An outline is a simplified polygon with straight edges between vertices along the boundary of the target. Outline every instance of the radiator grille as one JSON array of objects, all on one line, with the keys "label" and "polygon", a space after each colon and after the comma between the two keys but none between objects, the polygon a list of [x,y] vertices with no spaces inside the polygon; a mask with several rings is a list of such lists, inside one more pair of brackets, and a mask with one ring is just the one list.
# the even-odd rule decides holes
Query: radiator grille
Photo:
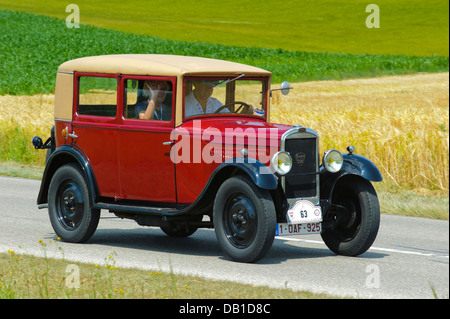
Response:
[{"label": "radiator grille", "polygon": [[317,194],[317,185],[316,172],[318,171],[317,152],[317,143],[316,138],[303,138],[297,139],[286,139],[285,144],[285,150],[291,154],[293,163],[291,171],[285,176],[285,194],[287,198],[296,198],[315,197]]}]

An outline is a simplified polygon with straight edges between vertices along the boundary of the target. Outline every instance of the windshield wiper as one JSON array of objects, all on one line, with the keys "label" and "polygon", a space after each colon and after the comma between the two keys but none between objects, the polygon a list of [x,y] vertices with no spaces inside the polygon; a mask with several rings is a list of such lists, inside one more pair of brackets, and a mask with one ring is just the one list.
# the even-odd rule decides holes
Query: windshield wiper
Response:
[{"label": "windshield wiper", "polygon": [[246,75],[244,74],[242,74],[234,78],[225,80],[211,87],[213,88],[217,87],[217,86],[231,82],[236,80]]}]

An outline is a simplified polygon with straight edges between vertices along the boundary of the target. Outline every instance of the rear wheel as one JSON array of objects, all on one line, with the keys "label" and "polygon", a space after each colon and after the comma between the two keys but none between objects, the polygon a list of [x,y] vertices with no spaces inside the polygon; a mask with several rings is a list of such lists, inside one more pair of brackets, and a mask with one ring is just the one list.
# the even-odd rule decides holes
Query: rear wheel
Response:
[{"label": "rear wheel", "polygon": [[356,256],[361,254],[368,250],[373,243],[377,235],[380,221],[380,211],[378,199],[375,191],[371,183],[363,178],[353,177],[348,177],[338,182],[333,192],[332,199],[332,205],[330,209],[324,217],[324,229],[321,235],[325,243],[331,250],[337,254],[351,256]]},{"label": "rear wheel", "polygon": [[264,256],[271,247],[274,239],[276,227],[276,213],[269,191],[258,188],[247,176],[235,176],[225,181],[218,190],[214,204],[213,219],[215,231],[219,244],[226,255],[235,261],[244,262],[255,262]]},{"label": "rear wheel", "polygon": [[83,242],[88,240],[94,233],[97,227],[100,216],[100,210],[92,208],[89,194],[89,190],[84,175],[78,167],[74,164],[68,164],[59,168],[52,177],[49,187],[48,196],[48,207],[50,220],[55,233],[63,240],[69,242]]}]

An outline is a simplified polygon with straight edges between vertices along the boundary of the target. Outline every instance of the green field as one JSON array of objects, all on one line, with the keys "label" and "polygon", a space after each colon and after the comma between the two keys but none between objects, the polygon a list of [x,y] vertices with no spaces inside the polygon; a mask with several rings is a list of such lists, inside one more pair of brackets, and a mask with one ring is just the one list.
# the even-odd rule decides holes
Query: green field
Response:
[{"label": "green field", "polygon": [[65,61],[84,56],[107,54],[136,53],[156,53],[201,56],[234,61],[257,66],[273,72],[273,82],[287,81],[296,82],[301,81],[368,77],[391,74],[404,74],[420,72],[444,72],[449,70],[449,57],[430,56],[424,57],[416,57],[401,55],[387,55],[320,53],[251,47],[229,46],[196,42],[182,42],[141,35],[86,25],[82,25],[79,29],[68,29],[64,20],[27,13],[0,10],[0,80],[0,94],[23,95],[53,92],[55,75],[58,66]]},{"label": "green field", "polygon": [[[380,11],[380,28],[367,28],[365,21],[370,13],[366,12],[366,6],[371,3],[358,0],[348,0],[344,1],[326,0],[307,1],[303,0],[268,1],[230,0],[225,1],[207,0],[179,0],[162,2],[129,0],[103,0],[97,1],[79,0],[75,2],[80,8],[80,22],[131,33],[142,34],[178,41],[213,43],[225,45],[258,47],[313,52],[365,54],[397,54],[415,56],[427,56],[432,55],[449,56],[449,0],[380,0],[376,1]],[[13,1],[9,0],[0,0],[0,8],[28,12],[65,19],[69,14],[64,11],[70,2],[51,0],[44,1],[32,0]]]}]

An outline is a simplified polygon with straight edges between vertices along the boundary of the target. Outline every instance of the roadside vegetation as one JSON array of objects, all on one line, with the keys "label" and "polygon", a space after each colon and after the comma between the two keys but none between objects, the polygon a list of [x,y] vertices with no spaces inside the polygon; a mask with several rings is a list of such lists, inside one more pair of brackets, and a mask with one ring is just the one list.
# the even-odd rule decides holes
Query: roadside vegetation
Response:
[{"label": "roadside vegetation", "polygon": [[275,299],[313,299],[336,298],[328,295],[287,289],[248,285],[239,283],[211,280],[195,276],[177,275],[172,272],[164,272],[157,270],[142,270],[122,268],[116,264],[116,253],[112,252],[104,257],[104,262],[100,264],[88,264],[64,260],[64,252],[59,244],[58,240],[43,241],[39,240],[41,251],[41,257],[19,254],[13,250],[9,250],[5,253],[0,253],[0,299],[129,299]]}]

